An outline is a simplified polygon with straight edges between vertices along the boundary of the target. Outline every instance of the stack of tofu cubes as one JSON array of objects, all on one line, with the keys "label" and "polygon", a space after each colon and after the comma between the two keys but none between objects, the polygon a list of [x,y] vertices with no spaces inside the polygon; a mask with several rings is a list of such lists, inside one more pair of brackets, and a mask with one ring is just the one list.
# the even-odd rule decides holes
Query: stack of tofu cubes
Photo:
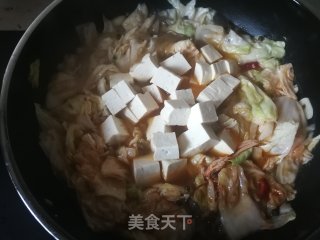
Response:
[{"label": "stack of tofu cubes", "polygon": [[[222,59],[222,55],[211,45],[204,45],[200,50],[195,66],[191,66],[182,53],[178,52],[158,64],[156,54],[149,53],[144,56],[140,62],[132,66],[129,73],[119,73],[109,77],[111,89],[102,96],[103,101],[111,114],[102,124],[102,131],[106,143],[112,145],[120,145],[130,136],[121,118],[125,118],[135,124],[156,110],[161,110],[159,115],[153,116],[148,119],[148,127],[146,133],[146,138],[150,143],[153,153],[135,158],[133,162],[133,172],[136,183],[141,186],[148,186],[162,181],[171,182],[175,181],[186,173],[187,159],[198,153],[212,150],[224,154],[232,154],[234,150],[227,133],[216,136],[212,125],[219,119],[216,110],[221,104],[234,90],[240,82],[237,78],[233,77],[237,64],[230,60]],[[191,88],[185,89],[179,89],[180,84],[183,80],[184,75],[189,74],[192,69],[198,85],[204,85],[204,88],[195,99]],[[178,136],[173,130],[177,125],[186,130]],[[137,94],[135,85],[141,86],[141,91]]]}]

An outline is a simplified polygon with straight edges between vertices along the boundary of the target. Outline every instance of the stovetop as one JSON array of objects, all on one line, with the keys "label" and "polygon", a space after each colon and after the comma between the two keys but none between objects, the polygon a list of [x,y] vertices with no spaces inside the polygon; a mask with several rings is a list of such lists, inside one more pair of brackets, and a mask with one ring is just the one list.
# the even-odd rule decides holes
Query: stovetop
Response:
[{"label": "stovetop", "polygon": [[[31,214],[21,200],[18,194],[15,190],[5,166],[4,162],[0,158],[0,239],[3,240],[51,240],[53,239],[41,226]],[[0,81],[2,81],[2,77],[11,54],[13,50],[23,33],[22,31],[0,31]]]}]

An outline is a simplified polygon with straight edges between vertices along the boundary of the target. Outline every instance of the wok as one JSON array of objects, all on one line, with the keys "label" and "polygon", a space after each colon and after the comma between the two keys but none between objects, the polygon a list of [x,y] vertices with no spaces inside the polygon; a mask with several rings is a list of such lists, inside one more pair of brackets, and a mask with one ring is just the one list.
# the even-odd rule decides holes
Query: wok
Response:
[{"label": "wok", "polygon": [[[101,1],[97,0],[86,1],[82,0],[56,0],[45,9],[27,30],[17,46],[11,58],[6,71],[1,94],[1,139],[2,151],[9,173],[16,188],[23,201],[42,226],[53,236],[58,239],[110,239],[117,238],[116,234],[110,232],[102,234],[93,233],[86,225],[77,202],[75,193],[62,182],[54,176],[48,160],[42,151],[38,143],[39,127],[35,116],[34,101],[43,102],[48,82],[66,53],[74,52],[79,43],[75,29],[75,25],[94,20],[98,29],[102,29],[102,15],[112,18],[132,11],[139,1],[135,0]],[[224,16],[216,19],[225,25],[231,23],[252,35],[261,35],[280,40],[284,39],[287,43],[285,61],[293,63],[301,97],[309,97],[314,108],[314,118],[310,121],[316,123],[316,134],[320,133],[320,96],[319,92],[320,46],[320,22],[302,6],[298,2],[289,0],[269,1],[241,0],[198,0],[199,5],[212,7]],[[315,158],[301,169],[296,182],[298,194],[292,204],[297,214],[296,220],[277,230],[260,232],[252,235],[246,239],[290,239],[295,240],[320,238],[320,156],[318,147],[315,151]],[[28,80],[29,66],[36,59],[40,59],[40,88],[34,92]],[[161,9],[169,7],[167,1],[146,1],[150,9]],[[214,239],[214,235],[207,238]]]}]

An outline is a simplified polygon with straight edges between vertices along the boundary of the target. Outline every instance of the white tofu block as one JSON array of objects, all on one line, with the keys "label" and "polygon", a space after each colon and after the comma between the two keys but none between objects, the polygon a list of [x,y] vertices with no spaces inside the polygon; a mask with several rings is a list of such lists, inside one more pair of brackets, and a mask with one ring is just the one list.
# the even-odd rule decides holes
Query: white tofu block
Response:
[{"label": "white tofu block", "polygon": [[304,111],[306,117],[309,121],[313,116],[313,108],[312,106],[309,98],[302,98],[299,102],[301,105]]},{"label": "white tofu block", "polygon": [[118,82],[113,88],[124,102],[126,104],[128,103],[135,97],[136,93],[134,89],[133,89],[129,83],[124,80]]},{"label": "white tofu block", "polygon": [[208,44],[204,46],[200,49],[200,50],[202,54],[205,58],[207,62],[211,64],[212,63],[222,58],[222,55],[212,46]]},{"label": "white tofu block", "polygon": [[170,126],[167,126],[164,120],[159,115],[148,119],[148,125],[146,133],[146,136],[147,140],[151,140],[153,134],[158,132],[163,133],[170,132],[171,130]]},{"label": "white tofu block", "polygon": [[200,85],[206,85],[211,82],[215,78],[216,74],[215,69],[213,64],[209,65],[208,63],[200,61],[199,61],[195,63],[194,75]]},{"label": "white tofu block", "polygon": [[114,87],[115,85],[121,81],[123,81],[123,80],[129,83],[130,84],[134,84],[134,81],[132,77],[127,73],[116,73],[109,76],[109,82],[110,88]]},{"label": "white tofu block", "polygon": [[121,113],[123,117],[124,117],[130,121],[131,123],[135,124],[139,122],[139,120],[134,114],[127,106],[125,109],[123,109]]},{"label": "white tofu block", "polygon": [[167,125],[172,126],[176,125],[179,126],[186,126],[187,124],[190,113],[190,106],[183,100],[165,100],[164,102],[164,106],[160,113],[160,115]]},{"label": "white tofu block", "polygon": [[218,117],[216,111],[215,105],[213,101],[209,101],[205,102],[202,102],[198,103],[191,108],[191,113],[190,113],[187,126],[190,128],[195,124],[210,123],[216,122],[218,119]]},{"label": "white tofu block", "polygon": [[126,107],[126,105],[125,103],[120,97],[114,89],[110,89],[109,91],[102,95],[102,99],[104,103],[107,107],[110,112],[114,115],[118,113]]},{"label": "white tofu block", "polygon": [[221,60],[213,64],[217,75],[228,74],[234,74],[237,70],[237,63],[235,61],[231,60],[227,60],[223,59],[225,60]]},{"label": "white tofu block", "polygon": [[160,164],[158,161],[154,161],[153,158],[152,154],[148,154],[150,155],[141,156],[134,159],[133,160],[133,173],[135,181],[135,183],[139,186],[143,187],[150,186],[157,183],[161,182],[161,175]]},{"label": "white tofu block", "polygon": [[163,93],[161,91],[155,84],[150,84],[152,85],[148,85],[142,88],[142,90],[144,93],[149,92],[154,99],[159,103],[163,103],[164,99]]},{"label": "white tofu block", "polygon": [[104,139],[107,144],[114,145],[123,143],[129,136],[129,133],[120,119],[114,116],[110,115],[101,125],[102,134]]},{"label": "white tofu block", "polygon": [[238,145],[236,138],[235,139],[235,134],[232,129],[228,128],[223,129],[219,134],[218,137],[226,142],[230,147],[234,152],[237,148],[237,143]]},{"label": "white tofu block", "polygon": [[178,75],[182,75],[184,74],[191,69],[191,66],[185,58],[179,51],[159,64],[162,66]]},{"label": "white tofu block", "polygon": [[138,120],[142,119],[142,118],[155,110],[159,107],[155,100],[154,100],[150,94],[149,92],[142,94],[140,93],[135,96],[133,100],[129,103],[128,108],[131,110]]},{"label": "white tofu block", "polygon": [[130,68],[130,70],[129,74],[138,82],[145,83],[149,81],[154,75],[157,70],[158,66],[156,56],[154,55],[150,55],[150,53],[148,53],[142,58],[141,62],[134,65]]},{"label": "white tofu block", "polygon": [[194,95],[193,94],[192,89],[180,89],[182,90],[177,90],[173,93],[170,95],[170,99],[175,100],[183,100],[190,105],[194,105],[195,103]]},{"label": "white tofu block", "polygon": [[219,141],[217,137],[213,131],[211,127],[204,125],[200,124],[196,124],[189,129],[178,137],[178,142],[180,151],[180,155],[183,157],[190,157],[198,153],[207,151],[208,150],[214,147],[218,142]]},{"label": "white tofu block", "polygon": [[220,78],[217,78],[211,83],[203,90],[200,93],[197,98],[197,101],[200,102],[213,101],[217,109],[221,104],[233,91],[233,89],[228,85]]},{"label": "white tofu block", "polygon": [[213,147],[213,150],[218,153],[222,155],[230,155],[234,153],[236,149],[237,145],[237,144],[233,136],[232,135],[232,130],[230,129],[223,129],[219,135],[218,136],[220,139],[219,143]]},{"label": "white tofu block", "polygon": [[233,149],[223,140],[222,139],[214,146],[213,150],[219,154],[224,155],[230,155],[234,153]]},{"label": "white tofu block", "polygon": [[176,90],[180,83],[182,79],[178,76],[166,69],[162,67],[159,67],[156,72],[152,79],[151,78],[151,83],[153,83],[160,88],[171,94],[172,93]]},{"label": "white tofu block", "polygon": [[178,159],[176,160],[165,160],[161,161],[162,169],[162,173],[163,179],[167,182],[172,182],[178,179],[183,176],[186,172],[187,163],[187,159]]},{"label": "white tofu block", "polygon": [[151,140],[151,147],[154,153],[154,160],[158,161],[161,160],[167,160],[178,159],[179,157],[179,148],[175,133],[174,132],[168,133],[164,133],[156,132],[158,133],[153,133]]},{"label": "white tofu block", "polygon": [[219,78],[223,80],[230,88],[234,89],[240,84],[240,80],[237,78],[236,78],[229,74],[222,74],[224,75],[220,75]]}]

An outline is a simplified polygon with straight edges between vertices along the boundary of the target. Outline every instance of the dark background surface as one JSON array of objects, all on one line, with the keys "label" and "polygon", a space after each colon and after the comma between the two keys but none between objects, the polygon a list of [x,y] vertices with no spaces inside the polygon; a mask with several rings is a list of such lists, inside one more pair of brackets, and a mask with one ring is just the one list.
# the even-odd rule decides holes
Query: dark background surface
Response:
[{"label": "dark background surface", "polygon": [[[15,189],[11,181],[3,160],[1,156],[0,163],[0,240],[49,240],[54,239],[42,227],[26,208]],[[23,33],[18,31],[0,31],[0,81],[2,81],[6,66],[14,48]]]}]

